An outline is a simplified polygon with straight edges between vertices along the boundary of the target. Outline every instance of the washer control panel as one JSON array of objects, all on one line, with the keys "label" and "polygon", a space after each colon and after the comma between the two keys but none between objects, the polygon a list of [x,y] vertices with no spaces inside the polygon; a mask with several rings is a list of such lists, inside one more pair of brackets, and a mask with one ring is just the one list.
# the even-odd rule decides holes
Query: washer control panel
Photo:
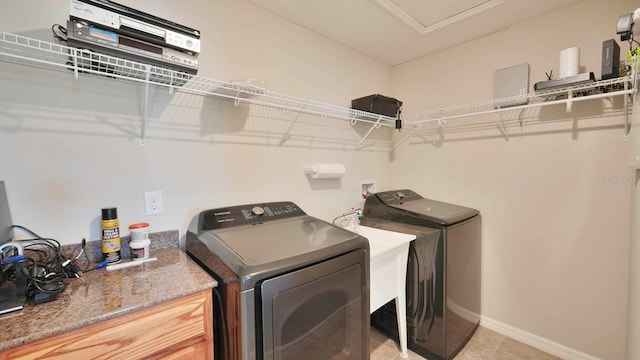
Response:
[{"label": "washer control panel", "polygon": [[307,215],[297,205],[291,202],[273,202],[271,203],[252,204],[222,208],[206,210],[200,213],[199,220],[199,227],[200,231],[204,231],[229,227],[245,225],[256,225],[264,222],[293,217]]},{"label": "washer control panel", "polygon": [[393,190],[395,191],[380,192],[375,194],[381,201],[388,205],[396,205],[401,204],[405,202],[423,199],[423,197],[414,192],[410,190]]}]

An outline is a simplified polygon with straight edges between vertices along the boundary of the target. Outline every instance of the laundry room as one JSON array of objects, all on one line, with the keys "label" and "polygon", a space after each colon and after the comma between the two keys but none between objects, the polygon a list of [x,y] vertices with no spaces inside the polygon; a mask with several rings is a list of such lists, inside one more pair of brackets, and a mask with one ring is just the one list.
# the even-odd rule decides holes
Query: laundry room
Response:
[{"label": "laundry room", "polygon": [[[430,284],[458,293],[474,291],[471,328],[451,335],[441,323],[442,339],[465,337],[444,353],[416,343],[416,329],[407,313],[409,359],[640,359],[640,311],[630,304],[639,302],[638,197],[636,169],[640,167],[639,113],[635,99],[635,56],[638,0],[452,1],[455,12],[476,8],[465,16],[453,16],[435,28],[417,29],[398,14],[399,6],[443,6],[440,1],[362,0],[337,1],[217,0],[117,0],[122,7],[107,8],[107,0],[49,0],[45,1],[4,1],[0,21],[0,167],[16,241],[38,234],[74,249],[104,242],[106,213],[119,220],[123,243],[134,237],[139,223],[147,224],[153,259],[159,237],[169,236],[181,259],[174,269],[215,268],[229,253],[211,259],[203,245],[223,249],[213,238],[231,242],[250,236],[261,246],[244,248],[223,268],[236,274],[197,284],[198,291],[217,286],[226,301],[247,301],[244,296],[273,273],[275,266],[241,266],[238,259],[293,255],[313,269],[296,278],[329,274],[337,279],[317,288],[363,288],[352,295],[361,300],[358,334],[364,338],[355,351],[364,359],[400,359],[404,348],[393,315],[391,335],[377,328],[375,315],[369,318],[369,273],[353,270],[370,262],[362,239],[389,231],[410,233],[416,244],[421,238],[453,243],[458,233],[448,225],[476,221],[464,234],[479,234],[457,260],[433,249],[433,260],[450,281]],[[182,45],[135,42],[123,46],[126,36],[111,28],[85,33],[87,10],[128,13],[129,19],[168,26],[198,42],[194,51]],[[71,311],[80,292],[92,293],[87,281],[104,269],[73,278],[46,304],[26,305],[22,312],[56,306]],[[224,343],[258,359],[278,356],[246,341],[281,341],[241,325],[237,337]],[[396,100],[392,114],[380,114],[370,109],[352,109],[352,99]],[[270,217],[287,225],[238,231],[223,224]],[[0,339],[0,351],[20,348],[24,340],[6,332]],[[311,247],[303,249],[277,239],[277,235],[309,239]],[[443,216],[427,220],[438,234],[415,230],[433,209]],[[614,55],[615,74],[604,74],[606,41]],[[426,217],[407,221],[415,212],[408,200],[417,200]],[[446,307],[457,295],[446,293],[430,305]],[[407,226],[377,224],[398,209],[394,220]],[[141,277],[134,268],[121,271],[131,275],[131,284],[140,284]],[[242,306],[242,322],[260,315]],[[517,80],[524,90],[497,92]],[[8,323],[19,320],[19,311],[0,315]],[[285,272],[300,266],[286,261],[276,263]],[[286,283],[264,281],[271,289],[282,290]],[[108,47],[113,36],[121,37],[119,50]],[[72,261],[94,261],[73,250]],[[145,278],[146,289],[167,285]],[[120,282],[109,279],[109,287],[130,285],[128,278]],[[213,337],[230,330],[217,322]],[[336,261],[331,272],[316,261]],[[140,268],[153,271],[163,257]],[[111,61],[122,56],[135,65]],[[435,320],[425,326],[431,331],[439,326]],[[75,328],[61,326],[60,335]],[[329,312],[333,302],[321,301]],[[319,257],[303,256],[308,249]],[[189,347],[193,339],[178,342]]]}]

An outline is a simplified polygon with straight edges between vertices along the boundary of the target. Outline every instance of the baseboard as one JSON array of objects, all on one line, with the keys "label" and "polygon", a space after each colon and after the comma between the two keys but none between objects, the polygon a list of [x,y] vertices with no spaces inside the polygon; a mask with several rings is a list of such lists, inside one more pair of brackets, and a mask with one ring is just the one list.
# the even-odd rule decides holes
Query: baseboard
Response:
[{"label": "baseboard", "polygon": [[533,334],[484,316],[481,316],[480,324],[484,327],[541,350],[566,360],[603,360],[593,356],[576,350],[563,345]]}]

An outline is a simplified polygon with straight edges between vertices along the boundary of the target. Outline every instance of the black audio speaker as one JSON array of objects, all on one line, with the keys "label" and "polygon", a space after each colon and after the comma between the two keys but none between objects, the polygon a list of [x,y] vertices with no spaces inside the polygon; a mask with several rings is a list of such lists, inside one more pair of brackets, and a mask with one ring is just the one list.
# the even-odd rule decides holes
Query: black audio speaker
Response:
[{"label": "black audio speaker", "polygon": [[602,80],[617,78],[619,75],[620,51],[620,47],[614,39],[610,39],[603,42],[602,51]]}]

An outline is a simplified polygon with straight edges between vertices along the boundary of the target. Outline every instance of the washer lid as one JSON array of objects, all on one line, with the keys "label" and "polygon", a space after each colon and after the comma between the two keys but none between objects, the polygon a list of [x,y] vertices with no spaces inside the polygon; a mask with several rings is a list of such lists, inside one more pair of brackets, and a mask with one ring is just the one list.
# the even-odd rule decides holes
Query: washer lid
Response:
[{"label": "washer lid", "polygon": [[392,206],[397,208],[417,215],[427,221],[440,225],[447,226],[466,220],[479,214],[478,210],[461,206],[429,199],[418,199],[400,203]]},{"label": "washer lid", "polygon": [[258,281],[286,271],[320,261],[358,249],[368,249],[368,240],[354,233],[313,217],[305,215],[302,216],[255,224],[211,230],[200,234],[199,239],[242,279],[242,288],[249,288]]},{"label": "washer lid", "polygon": [[[424,198],[412,190],[406,189],[375,193],[375,197],[380,202],[366,202],[364,207],[388,206],[387,210],[379,213],[378,216],[383,214],[386,219],[405,223],[410,218],[413,223],[420,224],[424,222],[431,225],[446,226],[455,224],[473,217],[479,214],[478,210],[466,207]],[[372,211],[365,210],[365,214],[369,214]]]}]

